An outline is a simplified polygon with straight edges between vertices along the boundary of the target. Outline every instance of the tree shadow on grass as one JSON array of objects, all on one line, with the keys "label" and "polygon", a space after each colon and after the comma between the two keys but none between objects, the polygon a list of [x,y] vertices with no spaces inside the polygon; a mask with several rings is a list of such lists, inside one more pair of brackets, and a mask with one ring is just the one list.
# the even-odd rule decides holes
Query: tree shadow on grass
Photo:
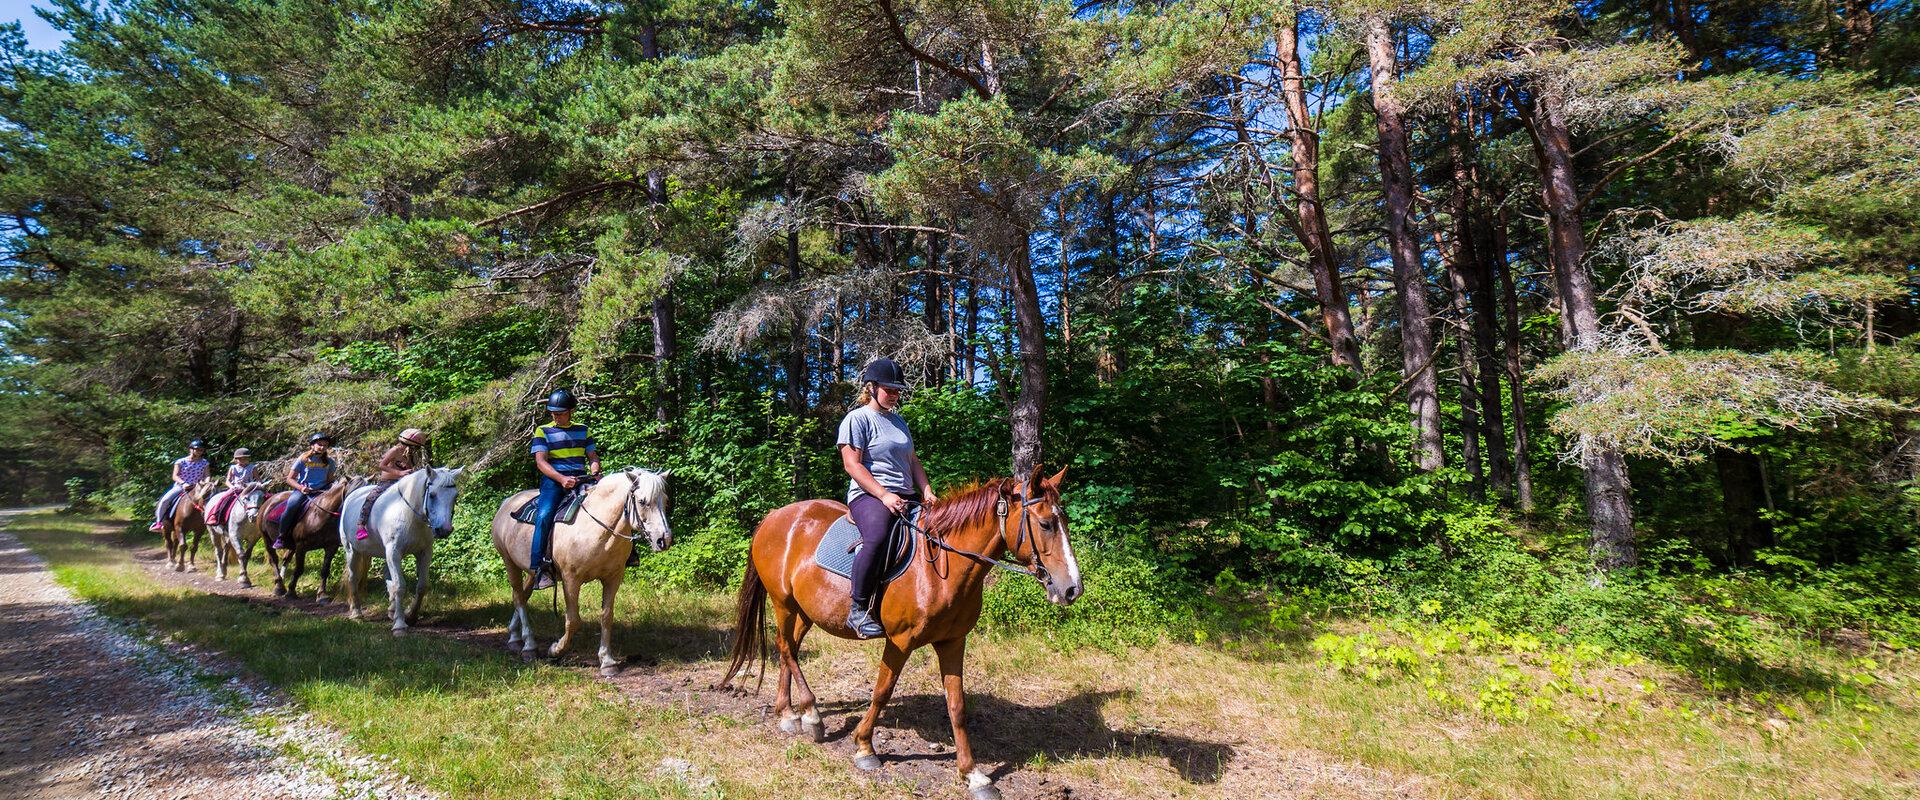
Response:
[{"label": "tree shadow on grass", "polygon": [[[991,777],[998,778],[1038,759],[1053,762],[1103,756],[1163,758],[1187,783],[1201,785],[1218,783],[1236,754],[1230,745],[1148,729],[1136,731],[1110,727],[1103,709],[1107,701],[1132,696],[1132,690],[1088,691],[1050,705],[1029,706],[980,692],[967,694],[968,732],[977,759],[1002,764]],[[896,695],[883,713],[882,727],[907,727],[927,741],[952,745],[952,734],[943,693]],[[822,703],[825,710],[849,713],[847,721],[831,738],[848,737],[866,707],[866,702]],[[953,759],[950,751],[938,754],[882,754],[882,759],[900,761]]]}]

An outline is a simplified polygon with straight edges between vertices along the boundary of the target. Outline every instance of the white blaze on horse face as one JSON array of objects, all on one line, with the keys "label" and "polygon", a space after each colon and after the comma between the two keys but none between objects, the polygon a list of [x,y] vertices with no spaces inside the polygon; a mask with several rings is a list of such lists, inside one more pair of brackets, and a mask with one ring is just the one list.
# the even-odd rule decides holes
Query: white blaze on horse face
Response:
[{"label": "white blaze on horse face", "polygon": [[1068,585],[1077,589],[1082,586],[1081,573],[1068,534],[1065,517],[1055,510],[1055,527],[1059,534],[1060,540],[1067,569]]}]

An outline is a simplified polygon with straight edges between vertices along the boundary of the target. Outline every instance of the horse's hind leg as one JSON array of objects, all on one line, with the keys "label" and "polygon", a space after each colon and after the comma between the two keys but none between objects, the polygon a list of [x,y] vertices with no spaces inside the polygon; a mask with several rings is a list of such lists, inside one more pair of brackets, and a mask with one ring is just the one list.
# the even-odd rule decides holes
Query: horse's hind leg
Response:
[{"label": "horse's hind leg", "polygon": [[577,578],[570,576],[562,576],[561,589],[565,596],[565,613],[564,628],[561,636],[549,649],[549,657],[557,658],[565,651],[581,623],[579,612],[579,592],[582,585]]},{"label": "horse's hind leg", "polygon": [[348,608],[347,615],[349,619],[357,620],[361,618],[360,600],[365,588],[365,580],[370,567],[371,556],[350,551],[345,560],[343,580],[347,597]]},{"label": "horse's hind leg", "polygon": [[781,729],[787,732],[803,732],[816,742],[825,740],[825,728],[816,704],[816,699],[800,667],[801,643],[813,624],[804,614],[776,607],[776,633],[781,665],[776,710],[783,710]]},{"label": "horse's hind leg", "polygon": [[235,553],[238,560],[239,578],[239,585],[243,588],[252,588],[252,583],[250,579],[249,568],[251,553],[254,543],[241,541],[245,534],[235,534]]},{"label": "horse's hind leg", "polygon": [[601,637],[598,653],[601,675],[611,676],[617,673],[619,668],[619,659],[614,652],[611,644],[612,640],[613,614],[616,596],[621,583],[621,575],[616,573],[615,577],[601,580],[602,593],[600,617]]},{"label": "horse's hind leg", "polygon": [[531,661],[536,657],[536,648],[527,608],[531,582],[526,572],[509,561],[507,565],[508,578],[513,597],[514,609],[508,622],[508,649],[520,653],[524,660]]},{"label": "horse's hind leg", "polygon": [[197,553],[202,537],[203,529],[198,526],[191,526],[189,533],[191,537],[188,552],[188,570],[197,571]]},{"label": "horse's hind leg", "polygon": [[287,592],[285,582],[285,576],[286,564],[281,559],[277,550],[269,543],[265,549],[265,556],[274,579],[274,596],[285,596]]}]

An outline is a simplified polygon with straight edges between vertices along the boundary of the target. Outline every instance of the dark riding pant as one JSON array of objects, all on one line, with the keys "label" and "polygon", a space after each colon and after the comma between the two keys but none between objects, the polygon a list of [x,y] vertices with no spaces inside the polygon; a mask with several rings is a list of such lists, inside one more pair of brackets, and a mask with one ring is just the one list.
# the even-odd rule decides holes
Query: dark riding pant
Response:
[{"label": "dark riding pant", "polygon": [[539,490],[529,563],[536,573],[550,560],[550,542],[555,516],[568,491],[560,483],[543,474],[540,479]]},{"label": "dark riding pant", "polygon": [[[862,543],[855,555],[851,571],[852,597],[857,605],[870,606],[879,587],[879,571],[883,565],[887,540],[896,516],[879,499],[863,493],[849,504],[849,515],[858,529]],[[903,498],[914,501],[918,494],[897,492]]]}]

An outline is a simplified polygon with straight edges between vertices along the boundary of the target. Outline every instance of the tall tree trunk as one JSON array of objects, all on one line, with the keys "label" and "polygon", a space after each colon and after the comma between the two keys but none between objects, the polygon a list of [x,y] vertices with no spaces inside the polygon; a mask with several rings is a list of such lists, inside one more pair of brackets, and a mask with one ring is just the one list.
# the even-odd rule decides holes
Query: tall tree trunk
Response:
[{"label": "tall tree trunk", "polygon": [[[677,382],[673,362],[677,354],[677,325],[674,299],[670,289],[666,288],[651,302],[652,350],[655,377],[658,382],[654,409],[656,420],[670,430],[676,404]],[[646,173],[647,190],[650,202],[656,206],[664,208],[668,200],[664,174],[657,169]],[[660,59],[657,26],[650,22],[641,27],[642,58],[651,61]]]},{"label": "tall tree trunk", "polygon": [[1298,198],[1298,236],[1307,253],[1323,324],[1327,331],[1333,363],[1358,371],[1360,367],[1359,349],[1346,294],[1342,285],[1334,243],[1319,194],[1319,171],[1317,121],[1310,113],[1306,98],[1305,77],[1298,45],[1298,16],[1285,18],[1276,25],[1276,59],[1282,71],[1282,95],[1288,111],[1295,194]]},{"label": "tall tree trunk", "polygon": [[[1496,312],[1491,288],[1492,278],[1490,243],[1480,234],[1484,226],[1475,223],[1482,219],[1474,167],[1475,148],[1470,136],[1471,125],[1463,125],[1458,102],[1449,114],[1448,148],[1453,164],[1451,199],[1458,280],[1473,346],[1477,408],[1488,466],[1488,480],[1501,497],[1511,497],[1512,462],[1508,452],[1501,392],[1501,379],[1497,356]],[[1462,363],[1463,373],[1470,366]]]},{"label": "tall tree trunk", "polygon": [[[1584,262],[1585,246],[1572,139],[1564,117],[1564,99],[1544,92],[1516,102],[1533,141],[1542,187],[1543,208],[1547,211],[1549,255],[1564,318],[1562,327],[1568,350],[1577,352],[1598,350],[1601,334],[1594,283]],[[1634,538],[1629,476],[1623,453],[1583,434],[1578,442],[1591,527],[1591,554],[1598,569],[1608,571],[1637,564],[1637,548]]]},{"label": "tall tree trunk", "polygon": [[[926,238],[925,259],[927,271],[923,284],[923,320],[928,332],[937,336],[943,332],[945,290],[942,278],[939,274],[941,243],[939,237],[931,234]],[[944,372],[948,360],[943,358],[932,362],[929,366],[929,383],[936,385],[946,382]]]},{"label": "tall tree trunk", "polygon": [[[786,368],[787,400],[789,411],[795,418],[805,417],[807,409],[808,370],[806,357],[808,338],[805,320],[797,317],[794,321]],[[804,277],[800,256],[799,230],[791,226],[787,232],[786,251],[789,284],[797,287]],[[804,452],[795,452],[792,457],[792,486],[796,502],[807,498],[807,458]]]},{"label": "tall tree trunk", "polygon": [[1494,248],[1488,261],[1499,281],[1502,295],[1505,342],[1504,359],[1510,393],[1513,428],[1514,485],[1516,505],[1523,514],[1531,514],[1535,506],[1530,464],[1529,437],[1524,385],[1524,374],[1517,294],[1508,257],[1510,250],[1506,232],[1508,224],[1507,213],[1503,208],[1496,216],[1492,227]]},{"label": "tall tree trunk", "polygon": [[1403,106],[1395,94],[1397,63],[1393,34],[1385,17],[1374,15],[1365,21],[1365,37],[1373,79],[1372,85],[1379,143],[1379,158],[1386,198],[1388,244],[1393,263],[1401,319],[1403,372],[1407,380],[1408,402],[1416,432],[1415,455],[1420,469],[1432,471],[1444,466],[1444,444],[1441,432],[1430,305],[1417,235],[1412,224],[1414,185]]},{"label": "tall tree trunk", "polygon": [[1472,250],[1457,239],[1450,245],[1435,231],[1435,245],[1440,253],[1449,283],[1448,297],[1453,320],[1454,335],[1458,350],[1461,426],[1462,462],[1470,478],[1470,492],[1475,499],[1485,499],[1487,482],[1481,445],[1484,436],[1480,414],[1481,398],[1473,368],[1477,361],[1472,337],[1466,272]]},{"label": "tall tree trunk", "polygon": [[1012,293],[1015,322],[1018,335],[1019,393],[1012,406],[1012,464],[1014,477],[1025,477],[1042,459],[1042,421],[1045,410],[1047,387],[1045,325],[1031,263],[1030,236],[1022,229],[1007,263]]}]

